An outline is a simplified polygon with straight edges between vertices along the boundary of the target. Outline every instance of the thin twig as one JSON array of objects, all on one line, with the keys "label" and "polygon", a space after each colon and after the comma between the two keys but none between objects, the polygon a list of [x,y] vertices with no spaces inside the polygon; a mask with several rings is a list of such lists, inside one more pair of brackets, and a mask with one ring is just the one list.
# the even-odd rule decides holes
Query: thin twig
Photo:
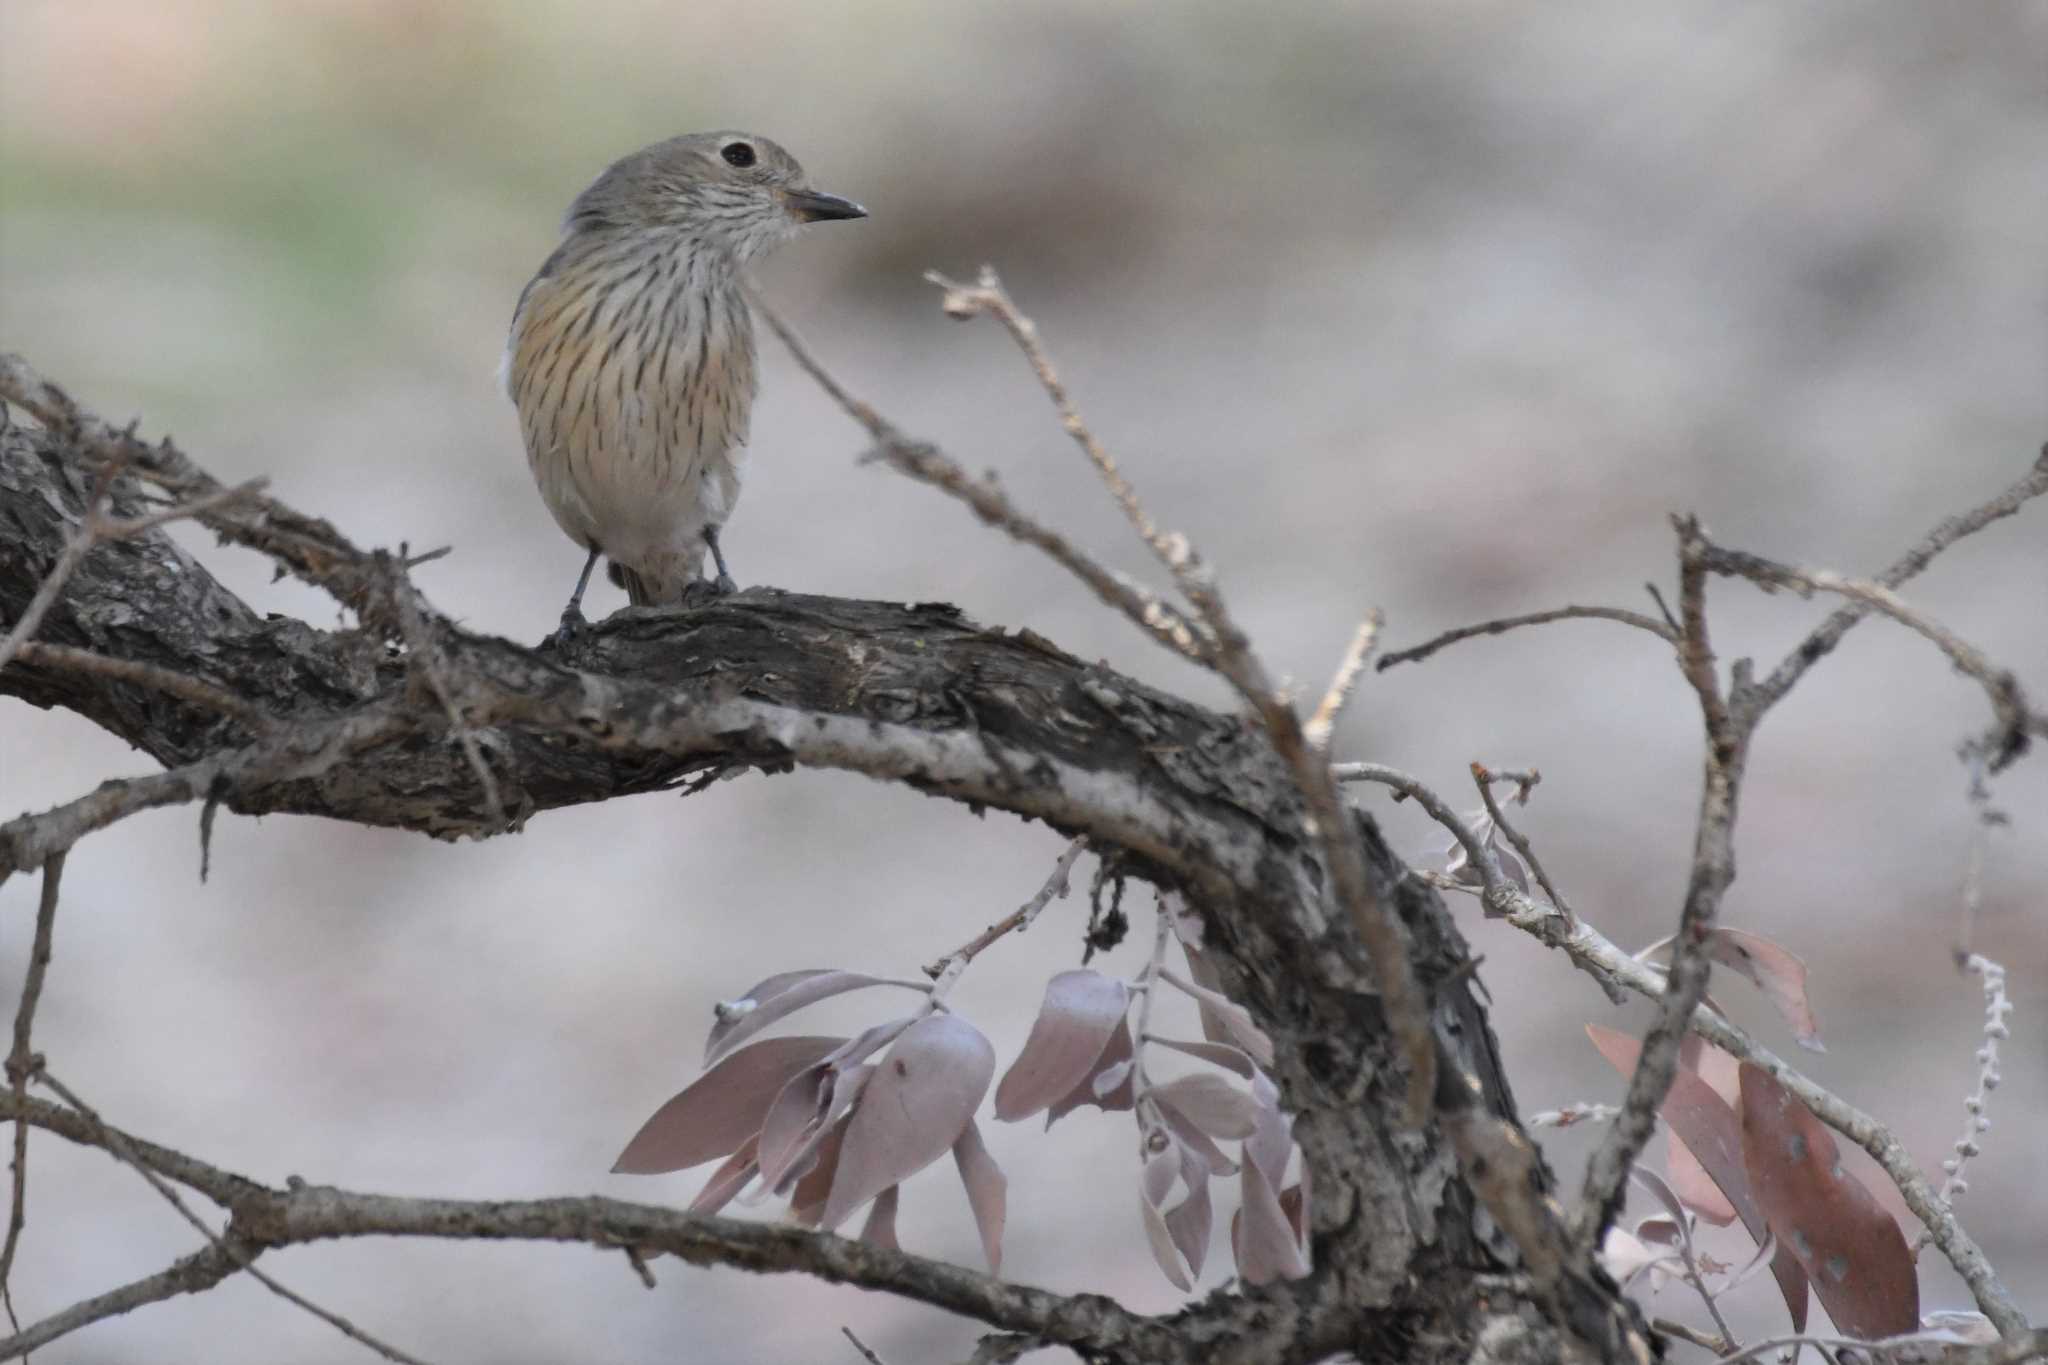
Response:
[{"label": "thin twig", "polygon": [[392,582],[390,590],[407,650],[407,660],[439,703],[470,768],[477,777],[492,828],[502,831],[510,828],[510,821],[501,797],[498,781],[488,765],[474,730],[455,701],[446,677],[446,664],[426,611],[402,566],[407,551],[401,546],[399,560],[391,563]]},{"label": "thin twig", "polygon": [[993,311],[1018,341],[1060,414],[1062,424],[1094,465],[1141,537],[1172,573],[1200,620],[1193,623],[1164,601],[1137,602],[1126,584],[1109,580],[1052,533],[1027,522],[1028,533],[1013,524],[1015,514],[989,485],[973,483],[932,446],[905,440],[892,424],[837,383],[755,292],[752,303],[812,377],[876,439],[878,456],[903,472],[954,494],[1015,536],[1046,550],[1156,638],[1222,674],[1256,710],[1276,750],[1292,769],[1335,894],[1366,948],[1389,1023],[1408,1063],[1406,1122],[1413,1128],[1425,1124],[1435,1087],[1436,1045],[1425,1001],[1398,924],[1373,894],[1361,846],[1322,756],[1306,744],[1298,714],[1274,685],[1226,604],[1209,570],[1184,536],[1157,530],[1111,456],[1089,432],[1037,341],[1035,325],[1012,304],[992,271],[984,270],[979,285],[968,288],[945,281],[948,311],[957,316]]},{"label": "thin twig", "polygon": [[1470,767],[1489,816],[1496,827],[1504,833],[1521,858],[1526,863],[1553,904],[1569,923],[1577,919],[1569,904],[1551,881],[1537,856],[1531,843],[1509,823],[1492,793],[1491,787],[1496,781],[1515,780],[1519,782],[1518,801],[1526,801],[1528,792],[1540,778],[1540,774],[1532,770],[1526,774],[1495,773],[1475,761]]},{"label": "thin twig", "polygon": [[885,1365],[881,1358],[856,1336],[850,1327],[842,1326],[841,1330],[847,1339],[870,1365]]},{"label": "thin twig", "polygon": [[1303,728],[1304,738],[1310,747],[1318,750],[1327,749],[1338,718],[1349,698],[1383,623],[1383,614],[1375,608],[1359,626],[1346,650],[1330,685],[1317,708]]},{"label": "thin twig", "polygon": [[1009,933],[1027,929],[1053,898],[1064,899],[1069,893],[1069,877],[1074,864],[1086,849],[1086,837],[1076,837],[1057,859],[1053,872],[1035,895],[1016,910],[943,957],[923,969],[934,980],[943,974],[948,964],[958,961],[964,964]]},{"label": "thin twig", "polygon": [[1492,620],[1450,630],[1418,645],[1384,655],[1375,664],[1376,671],[1384,671],[1400,664],[1422,660],[1449,646],[1471,638],[1499,635],[1523,627],[1577,619],[1595,619],[1615,621],[1644,630],[1672,644],[1677,644],[1677,629],[1646,615],[1622,608],[1572,605],[1557,609]]},{"label": "thin twig", "polygon": [[[38,908],[23,988],[14,1023],[12,1046],[6,1061],[7,1078],[17,1102],[25,1102],[29,1080],[39,1064],[32,1046],[33,1022],[52,957],[54,922],[66,854],[58,851],[43,862]],[[27,1151],[27,1121],[15,1120],[12,1160],[12,1198],[4,1248],[0,1248],[0,1296],[15,1332],[21,1331],[11,1292],[11,1272],[26,1219]]]},{"label": "thin twig", "polygon": [[253,496],[266,482],[259,478],[234,487],[219,490],[180,505],[133,518],[108,520],[104,514],[104,492],[91,498],[78,531],[70,539],[21,616],[0,643],[0,668],[5,668],[31,638],[73,574],[94,547],[144,532],[175,520],[201,517],[223,506]]},{"label": "thin twig", "polygon": [[[1933,559],[1957,542],[1999,520],[2017,513],[2028,501],[2048,493],[2048,446],[2044,446],[2027,475],[1988,501],[1962,515],[1943,520],[1918,543],[1878,575],[1874,581],[1885,589],[1896,589],[1924,570]],[[1855,601],[1830,615],[1787,655],[1765,680],[1755,685],[1744,700],[1752,723],[1786,694],[1809,669],[1837,646],[1844,635],[1873,610],[1866,602]]]},{"label": "thin twig", "polygon": [[847,391],[814,356],[808,346],[755,289],[748,288],[752,305],[800,366],[876,443],[869,456],[907,477],[937,489],[966,504],[979,519],[1047,555],[1087,585],[1102,602],[1125,615],[1152,638],[1192,662],[1206,664],[1211,645],[1202,629],[1153,589],[1105,567],[1059,534],[1020,511],[991,479],[976,480],[934,445],[908,438],[867,403]]},{"label": "thin twig", "polygon": [[260,1253],[261,1248],[245,1248],[242,1259],[217,1243],[183,1257],[164,1270],[71,1305],[0,1342],[0,1361],[27,1357],[30,1352],[96,1322],[115,1317],[151,1303],[185,1294],[202,1293],[247,1267],[247,1261]]},{"label": "thin twig", "polygon": [[1679,540],[1681,637],[1677,647],[1681,670],[1698,697],[1706,733],[1702,790],[1692,863],[1659,1009],[1648,1029],[1617,1120],[1607,1129],[1586,1170],[1575,1228],[1580,1248],[1590,1254],[1619,1210],[1629,1173],[1656,1126],[1657,1113],[1676,1075],[1686,1026],[1705,996],[1712,964],[1704,948],[1726,890],[1734,876],[1733,836],[1748,732],[1734,723],[1716,675],[1705,610],[1706,539],[1695,518],[1674,518]]},{"label": "thin twig", "polygon": [[1986,693],[1998,723],[1988,746],[1989,769],[1995,773],[2007,766],[2028,748],[2031,714],[2015,675],[1992,664],[1982,651],[1964,641],[1933,618],[1909,605],[1884,583],[1852,578],[1830,571],[1783,565],[1746,552],[1726,549],[1703,541],[1700,550],[1702,564],[1713,573],[1748,579],[1768,591],[1785,586],[1806,595],[1816,591],[1837,594],[1887,616],[1928,639],[1948,657],[1956,669],[1979,683]]},{"label": "thin twig", "polygon": [[271,718],[239,697],[198,678],[139,660],[118,658],[75,647],[30,640],[20,645],[15,660],[17,664],[93,674],[151,689],[228,716],[261,735],[276,729]]},{"label": "thin twig", "polygon": [[191,1210],[177,1191],[130,1147],[121,1133],[105,1126],[96,1112],[46,1069],[38,1073],[39,1078],[96,1129],[102,1140],[100,1145],[137,1171],[167,1202],[215,1248],[238,1261],[241,1269],[276,1295],[329,1324],[344,1335],[398,1365],[425,1365],[421,1360],[370,1335],[347,1320],[290,1289],[253,1265],[253,1251],[221,1236]]}]

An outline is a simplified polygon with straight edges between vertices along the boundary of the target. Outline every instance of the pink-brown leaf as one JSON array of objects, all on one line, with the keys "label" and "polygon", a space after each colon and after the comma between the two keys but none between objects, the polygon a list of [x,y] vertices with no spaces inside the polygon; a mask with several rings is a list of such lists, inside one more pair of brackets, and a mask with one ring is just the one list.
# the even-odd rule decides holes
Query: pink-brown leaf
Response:
[{"label": "pink-brown leaf", "polygon": [[914,1022],[888,1050],[849,1122],[838,1172],[820,1226],[834,1229],[857,1207],[926,1166],[953,1146],[971,1119],[994,1075],[994,1052],[984,1035],[955,1014],[933,1014]]},{"label": "pink-brown leaf", "polygon": [[682,1169],[729,1154],[759,1129],[769,1108],[788,1081],[845,1041],[837,1037],[798,1036],[767,1040],[731,1054],[659,1108],[632,1138],[611,1169],[617,1173],[651,1174]]},{"label": "pink-brown leaf", "polygon": [[[1105,1111],[1129,1110],[1134,1104],[1130,1074],[1135,1052],[1127,1018],[1119,1020],[1102,1053],[1088,1073],[1068,1094],[1049,1108],[1046,1123],[1047,1128],[1071,1111],[1084,1105],[1092,1105]],[[1098,1090],[1096,1083],[1105,1073],[1120,1069],[1112,1084]]]},{"label": "pink-brown leaf", "polygon": [[1214,1215],[1210,1187],[1210,1170],[1199,1156],[1184,1147],[1181,1151],[1181,1177],[1188,1191],[1187,1196],[1163,1215],[1168,1232],[1187,1264],[1191,1275],[1199,1275],[1205,1260],[1213,1226]]},{"label": "pink-brown leaf", "polygon": [[1159,976],[1198,1002],[1205,1019],[1205,1034],[1210,1020],[1226,1035],[1226,1040],[1242,1048],[1260,1067],[1270,1067],[1274,1060],[1273,1046],[1270,1038],[1255,1022],[1247,1010],[1217,990],[1185,979],[1170,971],[1161,970]]},{"label": "pink-brown leaf", "polygon": [[1007,1122],[1019,1121],[1049,1107],[1067,1095],[1091,1073],[1124,1015],[1129,1000],[1126,983],[1091,970],[1079,969],[1058,973],[1047,984],[1042,1005],[1025,1045],[1000,1082],[995,1095],[995,1118]]},{"label": "pink-brown leaf", "polygon": [[[1743,1161],[1741,1122],[1734,1109],[1697,1074],[1680,1067],[1659,1113],[1680,1136],[1735,1209],[1753,1239],[1760,1245],[1770,1234],[1769,1226],[1754,1197]],[[1808,1277],[1796,1258],[1782,1244],[1773,1258],[1771,1268],[1796,1332],[1804,1332],[1808,1309]],[[1624,1077],[1632,1075],[1642,1047],[1636,1038],[1596,1025],[1587,1025],[1588,1036],[1611,1065]]]},{"label": "pink-brown leaf", "polygon": [[1774,1235],[1799,1260],[1838,1331],[1866,1341],[1916,1330],[1919,1324],[1917,1276],[1911,1252],[1895,1218],[1880,1206],[1868,1188],[1841,1165],[1838,1145],[1827,1128],[1767,1072],[1746,1062],[1741,1068],[1743,1154],[1751,1187]]},{"label": "pink-brown leaf", "polygon": [[1248,1285],[1258,1286],[1282,1279],[1299,1279],[1309,1274],[1307,1257],[1275,1189],[1257,1162],[1246,1160],[1240,1168],[1241,1201],[1235,1248],[1239,1273]]},{"label": "pink-brown leaf", "polygon": [[1159,1116],[1176,1143],[1194,1152],[1209,1171],[1225,1174],[1235,1173],[1237,1166],[1202,1129],[1170,1102],[1158,1098],[1155,1090],[1153,1101]]},{"label": "pink-brown leaf", "polygon": [[977,1123],[970,1120],[952,1149],[956,1165],[973,1212],[990,1275],[999,1275],[1001,1266],[1001,1246],[1006,1220],[1006,1178],[984,1145]]},{"label": "pink-brown leaf", "polygon": [[1826,1052],[1820,1037],[1819,1026],[1807,992],[1807,968],[1802,960],[1774,941],[1742,930],[1718,927],[1710,932],[1706,945],[1709,956],[1751,980],[1786,1021],[1799,1045],[1814,1052]]},{"label": "pink-brown leaf", "polygon": [[707,1068],[747,1039],[802,1007],[841,993],[876,985],[903,984],[861,974],[833,969],[811,969],[774,975],[760,982],[738,999],[720,1004],[706,1043],[705,1064]]},{"label": "pink-brown leaf", "polygon": [[[1718,1227],[1726,1226],[1735,1220],[1737,1212],[1684,1142],[1676,1128],[1666,1123],[1667,1151],[1666,1169],[1669,1182],[1682,1204],[1704,1220]],[[1682,1067],[1697,1074],[1731,1103],[1735,1097],[1733,1059],[1719,1049],[1711,1047],[1696,1035],[1689,1034],[1681,1043],[1680,1062]],[[1709,1076],[1704,1069],[1724,1061],[1729,1064],[1726,1073],[1728,1086],[1719,1085],[1717,1076]]]},{"label": "pink-brown leaf", "polygon": [[1148,1159],[1141,1178],[1141,1211],[1149,1242],[1155,1261],[1171,1283],[1184,1292],[1193,1288],[1193,1269],[1175,1239],[1163,1207],[1175,1185],[1181,1169],[1181,1158],[1175,1145],[1170,1142]]},{"label": "pink-brown leaf", "polygon": [[1251,1079],[1256,1069],[1250,1057],[1241,1049],[1228,1043],[1187,1041],[1154,1036],[1150,1041],[1155,1045],[1175,1050],[1225,1068],[1246,1079]]},{"label": "pink-brown leaf", "polygon": [[1150,1095],[1159,1102],[1170,1105],[1211,1138],[1234,1140],[1251,1136],[1257,1125],[1256,1107],[1250,1094],[1221,1077],[1210,1073],[1195,1073],[1168,1081],[1153,1088]]},{"label": "pink-brown leaf", "polygon": [[900,1249],[896,1229],[896,1219],[899,1201],[899,1187],[892,1185],[876,1196],[862,1229],[859,1240],[867,1244],[894,1250]]},{"label": "pink-brown leaf", "polygon": [[688,1207],[689,1213],[716,1214],[739,1193],[758,1171],[755,1155],[757,1139],[750,1137],[718,1167]]}]

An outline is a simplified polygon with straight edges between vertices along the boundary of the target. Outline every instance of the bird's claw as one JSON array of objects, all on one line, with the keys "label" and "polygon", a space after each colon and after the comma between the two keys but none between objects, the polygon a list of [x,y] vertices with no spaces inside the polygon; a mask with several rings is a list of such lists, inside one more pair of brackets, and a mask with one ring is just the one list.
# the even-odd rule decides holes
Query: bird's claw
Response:
[{"label": "bird's claw", "polygon": [[556,630],[548,635],[539,646],[542,652],[562,652],[590,627],[588,621],[575,606],[564,609]]}]

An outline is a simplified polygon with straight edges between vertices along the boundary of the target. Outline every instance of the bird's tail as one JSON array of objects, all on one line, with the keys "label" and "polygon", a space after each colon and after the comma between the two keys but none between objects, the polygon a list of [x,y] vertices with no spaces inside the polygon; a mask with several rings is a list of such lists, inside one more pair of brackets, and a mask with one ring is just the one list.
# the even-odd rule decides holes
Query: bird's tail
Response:
[{"label": "bird's tail", "polygon": [[607,567],[607,577],[614,585],[623,589],[627,593],[630,605],[639,606],[650,605],[656,600],[649,585],[641,574],[615,561],[609,561]]}]

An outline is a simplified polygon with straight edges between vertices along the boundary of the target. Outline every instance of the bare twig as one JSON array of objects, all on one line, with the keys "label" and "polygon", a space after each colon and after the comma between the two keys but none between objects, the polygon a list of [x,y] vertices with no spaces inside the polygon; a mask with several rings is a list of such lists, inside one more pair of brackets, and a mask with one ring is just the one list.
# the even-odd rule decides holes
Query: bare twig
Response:
[{"label": "bare twig", "polygon": [[1677,644],[1678,630],[1642,613],[1620,608],[1574,605],[1556,609],[1483,622],[1448,631],[1418,645],[1382,656],[1375,665],[1376,671],[1383,671],[1404,663],[1420,661],[1453,644],[1477,637],[1499,635],[1519,628],[1573,619],[1595,619],[1615,621],[1646,631],[1672,644]]},{"label": "bare twig", "polygon": [[1502,831],[1535,876],[1548,897],[1568,923],[1574,922],[1576,917],[1569,904],[1551,881],[1537,856],[1531,843],[1509,823],[1492,793],[1491,787],[1496,781],[1515,780],[1519,785],[1517,802],[1526,802],[1528,792],[1540,779],[1540,774],[1532,770],[1527,773],[1497,773],[1476,762],[1470,767],[1486,809],[1496,828]]},{"label": "bare twig", "polygon": [[269,716],[232,694],[205,681],[146,662],[113,657],[74,647],[28,640],[19,647],[15,662],[24,665],[89,673],[151,689],[229,717],[258,734],[269,734],[276,728]]},{"label": "bare twig", "polygon": [[1312,749],[1327,749],[1339,715],[1346,704],[1373,646],[1383,622],[1382,614],[1375,608],[1358,627],[1321,702],[1303,728],[1305,740]]},{"label": "bare twig", "polygon": [[0,1342],[0,1361],[27,1357],[28,1353],[92,1324],[179,1295],[204,1292],[245,1268],[262,1248],[246,1248],[241,1259],[218,1243],[183,1257],[164,1270],[71,1305]]},{"label": "bare twig", "polygon": [[472,772],[476,775],[492,825],[499,830],[509,829],[511,823],[501,796],[498,782],[486,760],[474,730],[455,701],[447,679],[447,666],[426,610],[402,568],[407,553],[402,545],[398,561],[387,561],[394,581],[389,588],[407,650],[407,660],[437,700]]},{"label": "bare twig", "polygon": [[[369,557],[326,521],[304,515],[258,491],[261,480],[228,489],[166,440],[151,445],[81,408],[65,391],[43,379],[18,355],[0,353],[0,400],[21,406],[92,461],[128,468],[186,503],[161,515],[192,515],[227,540],[265,553],[298,577],[330,593],[365,621],[389,633],[382,616],[379,578]],[[120,533],[133,534],[147,518],[138,518]]]},{"label": "bare twig", "polygon": [[824,368],[798,334],[750,286],[749,292],[754,309],[784,344],[798,364],[877,443],[869,456],[902,474],[962,501],[985,523],[1046,554],[1089,587],[1103,603],[1119,611],[1157,641],[1192,662],[1206,664],[1210,645],[1205,632],[1179,609],[1155,591],[1105,567],[1059,534],[1017,509],[991,478],[978,481],[936,447],[907,437],[866,402],[851,394]]},{"label": "bare twig", "polygon": [[207,799],[219,791],[253,789],[275,782],[314,776],[358,753],[406,733],[413,723],[401,710],[379,703],[323,721],[278,730],[271,738],[144,777],[108,781],[87,795],[48,810],[0,823],[0,873],[39,865],[50,855],[70,848],[87,835],[148,809]]},{"label": "bare twig", "polygon": [[[32,1046],[33,1022],[52,957],[54,921],[66,855],[60,851],[44,860],[38,908],[22,993],[15,1018],[12,1045],[4,1067],[16,1102],[25,1102],[29,1080],[39,1064]],[[21,1330],[11,1295],[11,1272],[26,1221],[27,1149],[27,1121],[17,1119],[13,1138],[11,1206],[4,1247],[0,1247],[0,1296],[15,1331]]]},{"label": "bare twig", "polygon": [[192,1226],[216,1249],[239,1261],[240,1268],[279,1297],[333,1326],[339,1332],[387,1359],[403,1365],[425,1365],[421,1361],[358,1328],[347,1319],[308,1300],[253,1265],[253,1255],[231,1236],[222,1237],[192,1211],[175,1189],[130,1147],[123,1135],[103,1124],[100,1115],[45,1068],[37,1076],[86,1120],[100,1138],[98,1144],[134,1169]]},{"label": "bare twig", "polygon": [[[2028,501],[2048,493],[2048,445],[2044,447],[2026,475],[1994,497],[1965,514],[1943,520],[1919,542],[1873,580],[1885,589],[1895,589],[1924,570],[1935,557],[1957,542],[1995,522],[2018,512]],[[1751,715],[1751,724],[1786,694],[1809,669],[1838,645],[1842,637],[1873,609],[1868,603],[1853,600],[1816,627],[1763,681],[1752,687],[1744,702]]]},{"label": "bare twig", "polygon": [[[253,496],[266,482],[260,478],[232,488],[218,489],[184,504],[134,518],[110,519],[105,516],[105,504],[117,466],[111,465],[88,500],[86,510],[78,530],[67,543],[22,614],[0,643],[0,668],[5,668],[33,635],[81,562],[96,546],[145,532],[174,520],[199,517],[228,504]],[[0,388],[0,397],[9,396]]]},{"label": "bare twig", "polygon": [[1748,732],[1733,721],[1716,675],[1704,608],[1708,544],[1695,518],[1674,518],[1679,539],[1681,640],[1677,644],[1680,668],[1698,697],[1706,732],[1702,794],[1688,885],[1657,1014],[1642,1040],[1642,1048],[1624,1098],[1622,1113],[1607,1131],[1588,1164],[1575,1224],[1579,1246],[1590,1255],[1619,1209],[1629,1173],[1654,1130],[1656,1116],[1679,1068],[1679,1050],[1688,1024],[1705,995],[1712,965],[1704,946],[1734,872],[1733,835]]},{"label": "bare twig", "polygon": [[975,286],[959,286],[940,277],[949,314],[964,317],[987,311],[997,316],[1021,347],[1058,411],[1063,425],[1093,464],[1139,535],[1173,574],[1176,584],[1195,609],[1198,626],[1162,601],[1136,601],[1124,582],[1106,591],[1098,574],[1091,576],[1065,542],[1038,527],[1027,536],[1011,525],[1013,515],[987,485],[972,484],[932,446],[905,440],[888,421],[836,383],[756,294],[754,304],[805,369],[878,442],[878,454],[892,466],[961,497],[985,517],[1049,553],[1079,575],[1103,598],[1181,654],[1216,669],[1255,708],[1276,750],[1294,772],[1335,895],[1366,948],[1392,1031],[1408,1064],[1406,1120],[1413,1128],[1425,1124],[1435,1086],[1436,1047],[1427,1009],[1400,927],[1373,895],[1359,844],[1323,757],[1308,744],[1294,708],[1275,686],[1225,603],[1212,575],[1183,534],[1162,532],[1152,523],[1115,461],[1081,420],[1037,338],[1036,326],[1011,302],[992,270],[985,270]]},{"label": "bare twig", "polygon": [[1069,893],[1068,879],[1075,863],[1086,849],[1087,839],[1075,838],[1057,859],[1053,872],[1037,893],[1017,910],[993,924],[972,939],[925,968],[926,974],[936,979],[943,974],[948,964],[957,961],[965,963],[1011,932],[1027,929],[1054,897],[1064,899]]},{"label": "bare twig", "polygon": [[[299,1183],[287,1189],[270,1188],[86,1118],[81,1112],[31,1098],[22,1106],[0,1091],[0,1119],[20,1118],[79,1143],[112,1151],[124,1145],[129,1161],[200,1191],[233,1211],[227,1237],[251,1255],[270,1248],[334,1239],[389,1236],[455,1240],[523,1240],[587,1244],[609,1252],[632,1245],[647,1255],[671,1253],[695,1265],[726,1265],[759,1272],[802,1272],[822,1279],[888,1292],[1056,1343],[1085,1345],[1101,1353],[1140,1359],[1184,1360],[1190,1357],[1167,1322],[1141,1317],[1100,1296],[1071,1297],[1011,1284],[938,1261],[787,1225],[746,1222],[593,1196],[503,1202],[404,1198]],[[237,1267],[218,1268],[218,1279]],[[79,1317],[73,1328],[97,1318]]]},{"label": "bare twig", "polygon": [[1588,1122],[1609,1122],[1620,1113],[1619,1107],[1591,1102],[1575,1102],[1556,1110],[1542,1111],[1526,1117],[1523,1121],[1525,1126],[1532,1129],[1569,1127]]},{"label": "bare twig", "polygon": [[1990,772],[1998,772],[2022,754],[2028,747],[2032,716],[2015,675],[1992,664],[1985,655],[1926,614],[1913,608],[1883,583],[1852,578],[1827,570],[1798,568],[1702,542],[1701,561],[1711,572],[1748,579],[1769,591],[1786,586],[1807,596],[1816,591],[1837,594],[1889,617],[1933,642],[1959,670],[1984,688],[1996,718],[1996,728],[1986,742]]},{"label": "bare twig", "polygon": [[850,1327],[842,1326],[841,1331],[869,1365],[885,1365],[881,1358],[855,1335]]}]

